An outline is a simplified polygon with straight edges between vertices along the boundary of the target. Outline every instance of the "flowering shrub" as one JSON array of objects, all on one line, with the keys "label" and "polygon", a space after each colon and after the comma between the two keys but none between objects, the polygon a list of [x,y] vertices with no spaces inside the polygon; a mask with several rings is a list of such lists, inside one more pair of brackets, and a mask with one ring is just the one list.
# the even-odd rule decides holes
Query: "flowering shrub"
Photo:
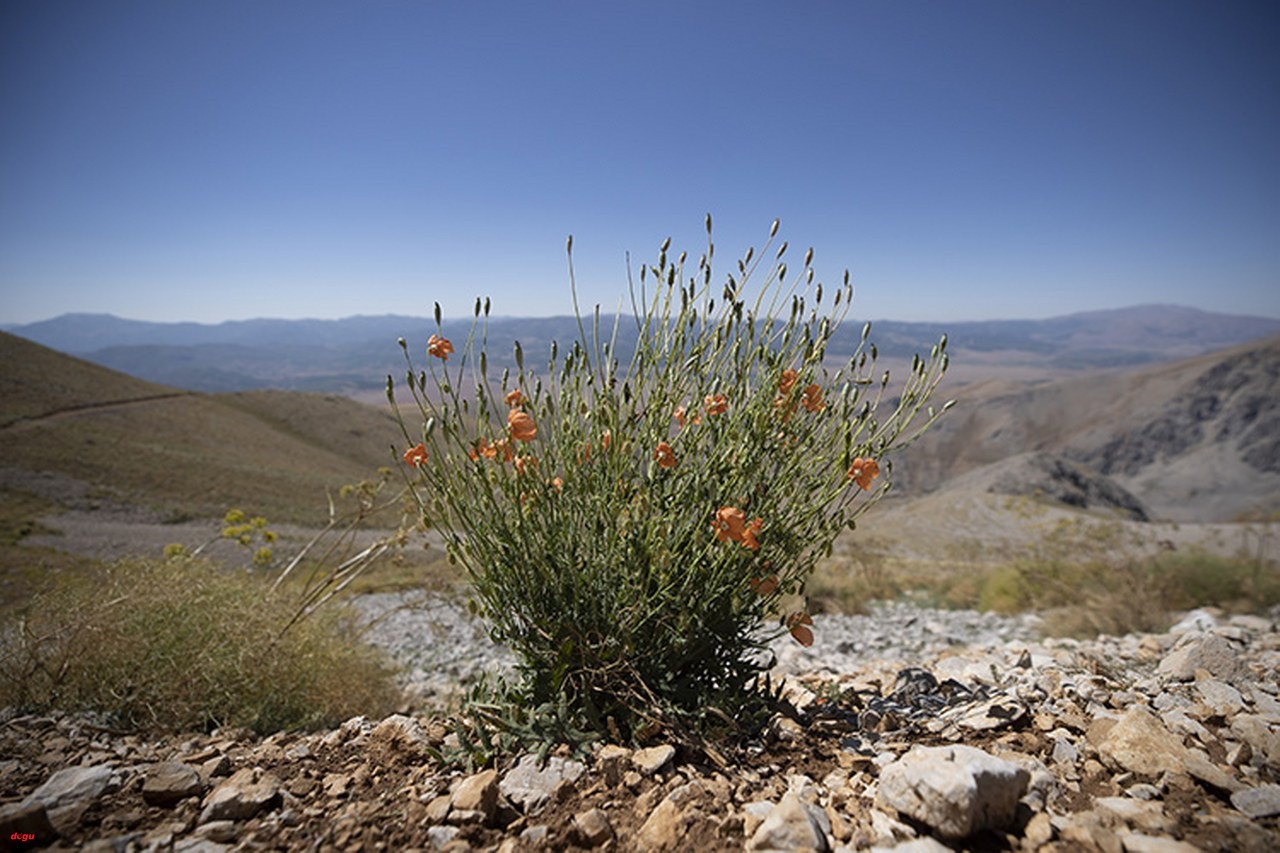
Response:
[{"label": "flowering shrub", "polygon": [[[545,374],[526,366],[522,348],[515,344],[515,376],[503,369],[497,388],[486,367],[488,300],[477,302],[472,330],[458,352],[442,335],[431,336],[424,371],[409,356],[408,390],[424,417],[422,429],[406,430],[405,473],[424,520],[444,533],[450,556],[469,573],[477,608],[489,619],[493,637],[517,654],[522,669],[504,716],[508,728],[538,727],[539,713],[584,736],[641,739],[656,726],[681,731],[700,721],[732,721],[751,697],[757,677],[769,668],[766,643],[786,632],[806,646],[815,640],[803,597],[805,581],[837,536],[889,489],[893,456],[941,413],[926,405],[946,367],[945,338],[922,360],[882,412],[889,374],[877,375],[867,326],[853,356],[840,365],[827,364],[827,348],[851,304],[849,275],[823,315],[823,285],[814,283],[810,249],[798,273],[788,279],[784,242],[765,269],[751,250],[723,285],[713,285],[712,243],[687,280],[684,254],[672,262],[668,242],[631,291],[636,337],[633,354],[619,361],[618,321],[604,344],[598,306],[589,334],[578,311],[579,335],[560,359],[554,342]],[[772,251],[777,222],[761,256]],[[394,381],[388,379],[388,397],[395,407]]]}]

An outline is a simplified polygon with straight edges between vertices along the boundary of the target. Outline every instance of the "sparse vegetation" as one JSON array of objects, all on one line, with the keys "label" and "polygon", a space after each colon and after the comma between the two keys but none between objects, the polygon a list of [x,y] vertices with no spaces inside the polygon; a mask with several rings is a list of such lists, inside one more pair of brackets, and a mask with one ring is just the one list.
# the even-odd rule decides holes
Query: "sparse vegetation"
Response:
[{"label": "sparse vegetation", "polygon": [[11,705],[30,710],[59,709],[96,711],[122,726],[174,731],[199,730],[226,724],[246,726],[260,733],[331,725],[357,714],[387,714],[398,699],[391,666],[378,652],[360,643],[352,624],[338,609],[322,611],[281,633],[296,611],[297,597],[270,592],[270,579],[254,572],[230,571],[200,560],[184,558],[169,560],[134,560],[111,565],[95,578],[74,578],[29,600],[19,618],[11,620],[0,647],[0,707]]},{"label": "sparse vegetation", "polygon": [[39,590],[48,586],[52,578],[77,574],[97,566],[95,561],[49,548],[32,548],[23,541],[33,535],[53,532],[39,520],[58,511],[58,507],[48,500],[20,491],[0,491],[0,617],[3,617],[8,606],[24,601]]},{"label": "sparse vegetation", "polygon": [[1055,637],[1164,631],[1179,612],[1198,607],[1216,607],[1228,612],[1260,612],[1280,603],[1280,572],[1265,536],[1255,536],[1235,554],[1215,553],[1198,546],[1144,553],[1124,525],[1082,517],[1055,524],[1037,546],[1017,555],[991,547],[984,551],[967,546],[948,550],[954,557],[931,562],[904,564],[877,550],[854,559],[827,561],[810,586],[837,609],[850,613],[871,600],[905,595],[923,604],[937,607],[987,610],[1004,613],[1037,612],[1044,616],[1046,633]]}]

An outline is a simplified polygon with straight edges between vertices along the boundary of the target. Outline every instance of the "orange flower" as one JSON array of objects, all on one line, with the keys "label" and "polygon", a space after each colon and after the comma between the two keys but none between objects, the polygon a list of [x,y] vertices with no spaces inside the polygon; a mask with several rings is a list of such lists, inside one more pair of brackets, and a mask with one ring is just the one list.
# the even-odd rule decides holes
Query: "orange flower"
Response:
[{"label": "orange flower", "polygon": [[825,404],[821,387],[815,383],[806,387],[803,393],[803,404],[805,409],[810,413],[820,411],[825,408]]},{"label": "orange flower", "polygon": [[751,578],[749,582],[751,589],[762,597],[766,597],[774,593],[780,584],[776,574],[772,574],[765,578]]},{"label": "orange flower", "polygon": [[682,405],[675,408],[673,415],[679,427],[683,428],[685,426],[686,416],[686,407]]},{"label": "orange flower", "polygon": [[602,433],[600,442],[603,451],[609,451],[611,444],[611,431],[606,429]]},{"label": "orange flower", "polygon": [[663,441],[658,444],[653,456],[662,468],[670,469],[676,467],[678,462],[673,450],[667,442]]},{"label": "orange flower", "polygon": [[537,468],[537,458],[531,455],[517,456],[514,460],[514,464],[517,474],[524,474],[527,468],[532,473]]},{"label": "orange flower", "polygon": [[807,612],[796,612],[786,616],[786,624],[793,638],[805,647],[812,646],[815,636],[809,626],[814,625],[811,618]]},{"label": "orange flower", "polygon": [[428,460],[428,454],[423,443],[419,443],[415,447],[411,448],[404,453],[402,458],[405,463],[415,468],[424,465]]},{"label": "orange flower", "polygon": [[527,401],[527,399],[520,389],[514,389],[505,396],[505,402],[509,407],[514,408],[521,405]]},{"label": "orange flower", "polygon": [[854,459],[852,464],[847,473],[847,478],[854,480],[862,490],[869,490],[874,479],[880,473],[878,463],[872,458],[859,458]]},{"label": "orange flower", "polygon": [[789,394],[794,386],[798,378],[797,370],[789,369],[784,370],[779,380],[779,394],[784,396]]},{"label": "orange flower", "polygon": [[716,532],[717,541],[742,541],[745,525],[745,514],[742,510],[735,507],[722,507],[717,511],[715,520],[712,525]]},{"label": "orange flower", "polygon": [[487,458],[493,458],[500,452],[503,458],[502,461],[507,462],[512,462],[514,455],[510,442],[506,439],[501,439],[492,445],[492,454],[485,454]]},{"label": "orange flower", "polygon": [[558,492],[562,491],[563,484],[563,480],[560,476],[556,476],[548,483]]},{"label": "orange flower", "polygon": [[514,439],[527,442],[533,440],[537,435],[537,428],[533,418],[525,412],[518,410],[512,410],[508,416],[508,426]]},{"label": "orange flower", "polygon": [[427,349],[429,355],[447,360],[449,354],[454,352],[454,348],[451,342],[447,339],[432,333],[429,339]]},{"label": "orange flower", "polygon": [[761,531],[763,522],[761,518],[757,517],[745,526],[741,540],[742,545],[754,551],[759,549],[759,544],[756,537]]},{"label": "orange flower", "polygon": [[579,452],[578,459],[579,464],[585,464],[590,460],[592,453],[592,445],[588,442],[582,445]]},{"label": "orange flower", "polygon": [[497,446],[489,443],[487,439],[481,437],[474,442],[473,448],[468,451],[468,456],[474,461],[481,457],[491,459],[495,457],[497,452]]},{"label": "orange flower", "polygon": [[707,395],[704,399],[704,406],[708,415],[716,415],[724,413],[727,409],[727,400],[724,394],[718,394],[714,395]]}]

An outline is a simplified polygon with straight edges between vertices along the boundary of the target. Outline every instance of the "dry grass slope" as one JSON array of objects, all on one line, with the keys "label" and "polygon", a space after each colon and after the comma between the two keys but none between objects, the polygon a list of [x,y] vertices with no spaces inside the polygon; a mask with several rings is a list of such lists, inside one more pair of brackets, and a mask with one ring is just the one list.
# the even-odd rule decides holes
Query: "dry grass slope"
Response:
[{"label": "dry grass slope", "polygon": [[393,458],[390,448],[403,442],[396,427],[384,411],[339,397],[277,392],[209,396],[179,392],[133,379],[5,334],[0,336],[3,368],[0,372],[0,466],[36,472],[53,471],[89,483],[105,495],[174,514],[220,516],[229,506],[240,506],[280,522],[313,523],[323,521],[327,506],[326,490],[371,477]]},{"label": "dry grass slope", "polygon": [[176,393],[176,389],[136,379],[74,357],[63,355],[14,335],[0,333],[0,428],[27,418],[41,417],[62,410]]}]

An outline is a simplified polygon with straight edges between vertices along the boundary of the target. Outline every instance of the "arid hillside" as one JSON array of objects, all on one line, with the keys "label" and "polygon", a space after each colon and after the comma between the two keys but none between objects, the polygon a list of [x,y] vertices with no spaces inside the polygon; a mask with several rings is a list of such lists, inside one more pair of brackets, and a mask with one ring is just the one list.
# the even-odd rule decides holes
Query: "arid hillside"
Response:
[{"label": "arid hillside", "polygon": [[[995,487],[1009,480],[977,474],[978,469],[1030,452],[1056,455],[1135,495],[1153,518],[1177,521],[1223,521],[1268,518],[1280,510],[1280,337],[1135,371],[1110,370],[1053,382],[1027,383],[993,380],[960,388],[957,405],[937,427],[909,451],[909,462],[898,471],[904,494],[917,495],[937,489],[950,479],[969,477],[1008,493],[1032,493],[1034,488]],[[1059,476],[1069,470],[1058,465]]]},{"label": "arid hillside", "polygon": [[326,491],[371,477],[393,460],[392,447],[404,443],[398,428],[387,412],[339,396],[277,391],[213,394],[188,392],[140,381],[7,334],[0,334],[0,471],[10,490],[47,472],[75,481],[99,499],[140,505],[172,517],[219,516],[233,505],[284,522],[313,523],[323,520],[327,505]]}]

